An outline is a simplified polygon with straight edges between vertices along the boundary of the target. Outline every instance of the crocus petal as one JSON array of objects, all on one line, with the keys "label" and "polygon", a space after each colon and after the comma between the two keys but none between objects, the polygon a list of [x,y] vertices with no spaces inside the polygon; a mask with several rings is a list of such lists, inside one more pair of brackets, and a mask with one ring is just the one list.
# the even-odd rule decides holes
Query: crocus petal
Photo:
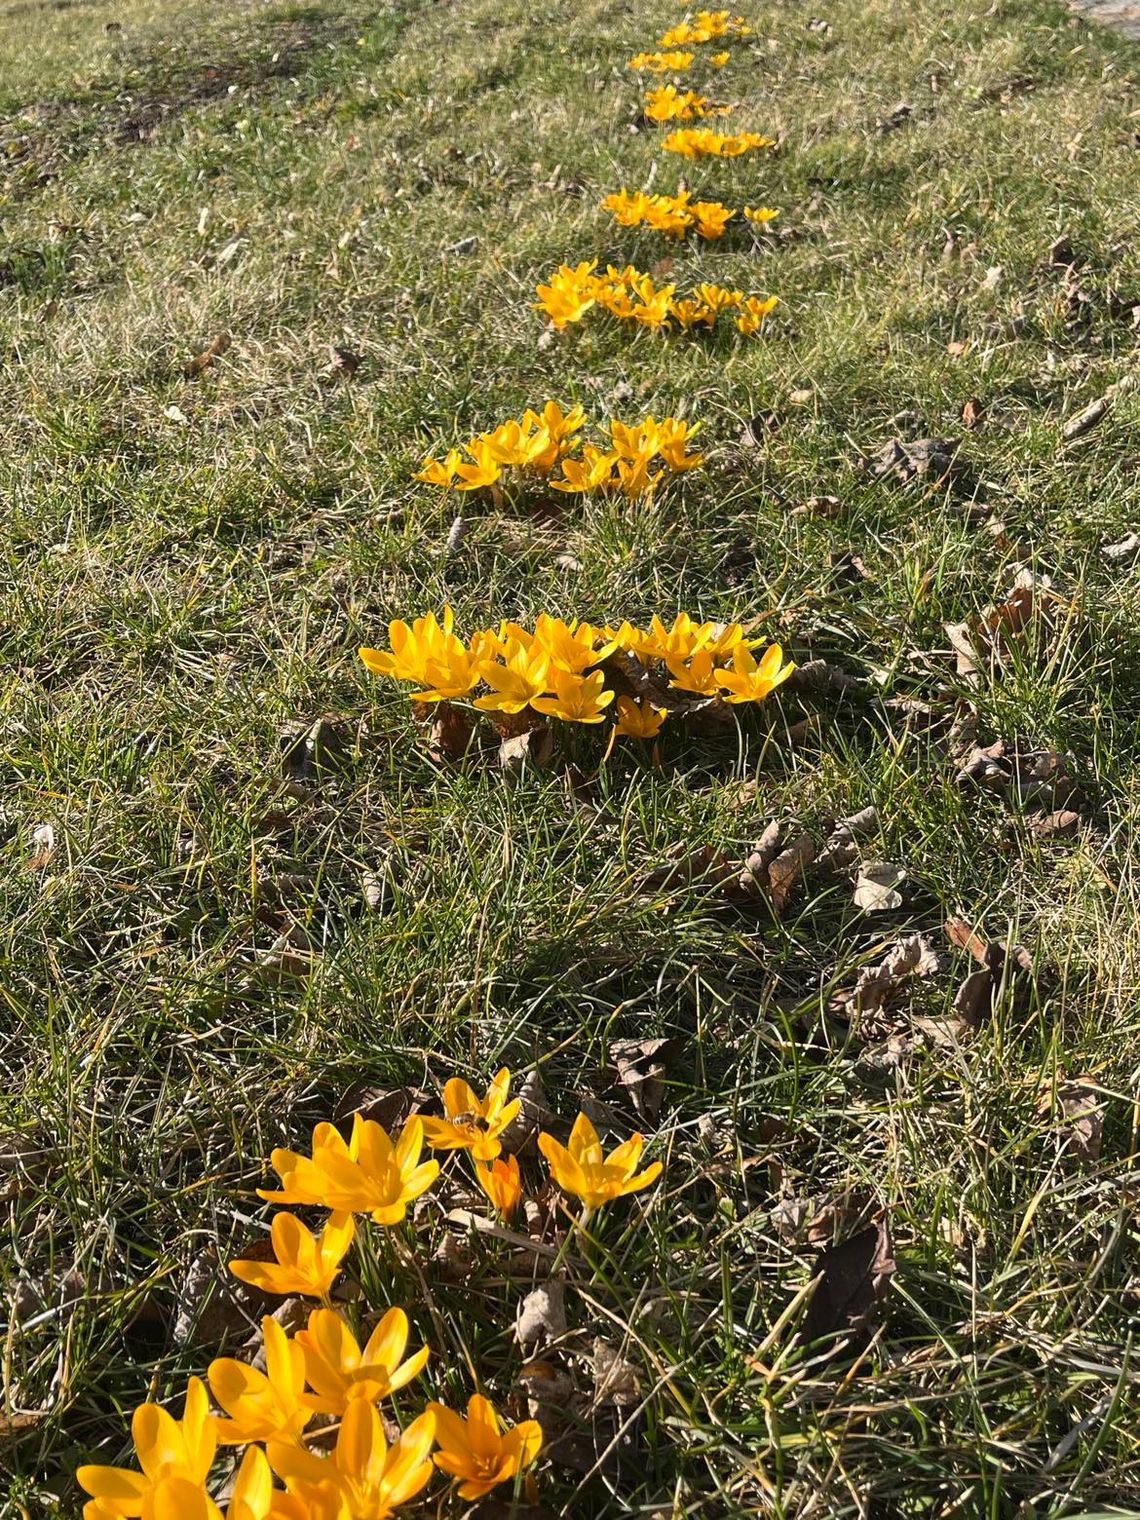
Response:
[{"label": "crocus petal", "polygon": [[87,1465],[77,1468],[76,1479],[81,1488],[95,1499],[106,1500],[125,1516],[139,1516],[142,1512],[143,1497],[149,1485],[147,1479],[142,1474],[126,1469],[109,1466]]},{"label": "crocus petal", "polygon": [[661,1173],[663,1166],[663,1162],[657,1161],[650,1164],[645,1170],[628,1180],[624,1185],[623,1191],[629,1193],[643,1189],[653,1183]]},{"label": "crocus petal", "polygon": [[171,1469],[186,1470],[190,1464],[184,1436],[180,1426],[167,1411],[156,1405],[144,1404],[135,1410],[132,1420],[132,1435],[137,1455],[144,1474],[153,1481]]},{"label": "crocus petal", "polygon": [[462,1416],[435,1401],[431,1401],[428,1406],[428,1411],[433,1415],[435,1422],[435,1439],[443,1452],[451,1453],[453,1457],[457,1453],[470,1455],[470,1447],[467,1436],[467,1425]]},{"label": "crocus petal", "polygon": [[606,1167],[617,1171],[628,1177],[634,1172],[640,1158],[644,1142],[641,1134],[635,1134],[615,1148],[606,1159]]},{"label": "crocus petal", "polygon": [[482,1114],[484,1110],[483,1104],[469,1084],[463,1078],[453,1077],[446,1082],[443,1092],[444,1111],[451,1120],[465,1114]]},{"label": "crocus petal", "polygon": [[393,1368],[399,1363],[407,1344],[410,1329],[407,1315],[401,1308],[393,1307],[386,1312],[371,1334],[360,1356],[361,1365],[372,1367],[379,1364],[389,1369]]},{"label": "crocus petal", "polygon": [[228,1520],[235,1520],[234,1511],[237,1505],[245,1505],[253,1516],[261,1517],[268,1513],[273,1491],[272,1473],[266,1455],[259,1447],[251,1446],[246,1452],[238,1470],[230,1502]]},{"label": "crocus petal", "polygon": [[144,1512],[146,1520],[222,1520],[221,1511],[200,1486],[184,1478],[173,1477],[160,1481],[148,1498]]},{"label": "crocus petal", "polygon": [[541,1426],[537,1421],[529,1420],[520,1423],[504,1435],[502,1444],[505,1453],[511,1457],[517,1470],[521,1470],[532,1463],[543,1445],[543,1435]]},{"label": "crocus petal", "polygon": [[423,1369],[429,1358],[430,1352],[429,1348],[425,1346],[392,1371],[389,1378],[389,1389],[394,1392],[415,1379]]},{"label": "crocus petal", "polygon": [[584,1113],[579,1113],[573,1125],[569,1139],[569,1152],[581,1164],[586,1165],[602,1163],[602,1150],[599,1138],[593,1125]]}]

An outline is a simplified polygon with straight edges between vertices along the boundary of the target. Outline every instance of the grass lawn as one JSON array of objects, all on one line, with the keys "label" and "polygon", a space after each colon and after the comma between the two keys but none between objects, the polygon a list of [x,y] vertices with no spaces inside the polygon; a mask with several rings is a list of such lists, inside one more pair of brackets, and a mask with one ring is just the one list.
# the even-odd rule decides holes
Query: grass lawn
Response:
[{"label": "grass lawn", "polygon": [[[270,1300],[227,1287],[226,1262],[265,1233],[270,1152],[361,1106],[390,1123],[457,1072],[482,1091],[499,1066],[539,1074],[556,1136],[584,1105],[609,1146],[639,1130],[663,1176],[570,1237],[532,1144],[521,1155],[530,1245],[463,1225],[475,1202],[462,1156],[392,1239],[378,1226],[347,1278],[353,1316],[402,1302],[432,1360],[394,1407],[404,1422],[429,1396],[459,1408],[479,1383],[513,1422],[537,1413],[548,1435],[518,1516],[1032,1517],[1140,1511],[1138,1180],[1140,1176],[1140,602],[1137,321],[1140,310],[1140,50],[1045,0],[787,0],[758,11],[719,72],[702,49],[681,80],[736,106],[723,128],[777,136],[776,151],[686,163],[637,115],[653,77],[625,66],[683,14],[671,2],[536,8],[519,0],[419,3],[0,2],[0,639],[0,959],[0,1276],[6,1305],[0,1376],[0,1516],[79,1516],[78,1463],[130,1464],[129,1412],[148,1398],[180,1411],[187,1381],[220,1352],[251,1358]],[[368,674],[355,649],[447,602],[463,635],[506,618],[741,620],[802,667],[771,700],[716,722],[666,723],[656,749],[564,724],[548,764],[503,771],[493,748],[440,759],[401,687]],[[672,414],[699,423],[704,465],[640,499],[448,492],[410,478],[423,459],[552,397],[600,423]],[[637,332],[598,312],[554,335],[532,305],[554,268],[593,259],[780,297],[759,336]],[[776,222],[707,242],[617,226],[599,202],[619,188],[674,192],[683,182],[702,198],[780,209]],[[515,1318],[563,1243],[564,1311],[518,1341]],[[859,867],[879,863],[891,897],[868,912]],[[437,1478],[421,1512],[463,1512]],[[1065,423],[1106,395],[1104,414],[1082,431]],[[787,856],[753,848],[774,822]]]}]

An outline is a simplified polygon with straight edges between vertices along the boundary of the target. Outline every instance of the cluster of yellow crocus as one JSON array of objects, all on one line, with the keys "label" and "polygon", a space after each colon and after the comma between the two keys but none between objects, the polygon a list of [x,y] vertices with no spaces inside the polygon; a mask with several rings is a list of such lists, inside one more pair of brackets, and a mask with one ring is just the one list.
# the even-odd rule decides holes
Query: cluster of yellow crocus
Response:
[{"label": "cluster of yellow crocus", "polygon": [[724,134],[716,132],[710,128],[681,128],[669,133],[663,140],[661,145],[664,150],[692,159],[708,156],[736,157],[753,150],[774,147],[775,139],[753,132],[743,132],[735,134]]},{"label": "cluster of yellow crocus", "polygon": [[[601,494],[621,493],[631,500],[651,494],[665,477],[697,468],[703,456],[685,449],[697,428],[677,419],[648,417],[629,427],[611,418],[609,446],[603,449],[578,438],[586,418],[580,405],[563,414],[555,402],[547,402],[541,413],[528,410],[520,421],[506,421],[491,432],[474,436],[460,449],[451,449],[444,459],[429,457],[412,478],[462,491],[499,487],[509,470],[525,479],[528,475],[545,479],[551,488],[566,493]],[[551,473],[559,465],[561,475]]]},{"label": "cluster of yellow crocus", "polygon": [[650,739],[658,732],[669,709],[617,693],[609,682],[606,662],[619,653],[633,657],[643,665],[662,664],[672,690],[735,704],[762,701],[794,671],[778,644],[769,646],[758,660],[753,652],[761,640],[747,640],[740,625],[699,622],[680,612],[668,627],[656,615],[646,631],[625,622],[613,628],[539,615],[532,630],[514,621],[475,632],[466,644],[455,633],[451,608],[445,608],[441,621],[431,612],[409,624],[398,620],[389,624],[389,651],[361,647],[359,654],[369,671],[414,685],[415,700],[429,703],[470,698],[478,687],[490,688],[472,700],[475,708],[514,715],[526,709],[567,722],[601,724],[612,704],[617,734]]},{"label": "cluster of yellow crocus", "polygon": [[[277,1214],[271,1234],[275,1262],[231,1261],[233,1274],[268,1293],[307,1296],[320,1301],[292,1337],[272,1315],[262,1319],[262,1350],[254,1362],[216,1357],[203,1380],[190,1378],[180,1418],[150,1402],[135,1409],[131,1428],[138,1468],[80,1466],[76,1481],[89,1496],[83,1520],[382,1520],[423,1491],[437,1471],[453,1481],[459,1500],[476,1501],[534,1464],[542,1448],[542,1429],[533,1419],[506,1429],[490,1399],[475,1391],[461,1413],[429,1398],[390,1442],[394,1410],[380,1407],[422,1375],[432,1353],[426,1345],[407,1355],[411,1326],[402,1306],[388,1306],[366,1336],[329,1302],[332,1286],[355,1237],[355,1213],[392,1228],[439,1174],[439,1162],[420,1160],[425,1139],[436,1150],[469,1152],[479,1185],[501,1215],[508,1218],[522,1198],[517,1158],[501,1159],[504,1133],[519,1112],[519,1100],[509,1101],[510,1072],[502,1068],[482,1098],[460,1077],[445,1083],[442,1118],[411,1116],[396,1137],[357,1114],[348,1141],[329,1123],[316,1126],[308,1156],[280,1148],[271,1154],[282,1188],[260,1194],[269,1201],[331,1209],[325,1227],[315,1236],[292,1214]],[[638,1171],[644,1140],[637,1133],[606,1155],[588,1118],[578,1115],[566,1146],[544,1131],[537,1140],[555,1186],[582,1204],[580,1224],[605,1204],[650,1186],[663,1170],[660,1161]],[[217,1447],[245,1447],[224,1511],[208,1487]]]},{"label": "cluster of yellow crocus", "polygon": [[668,48],[705,44],[712,41],[731,36],[742,37],[752,35],[752,30],[741,16],[732,14],[727,10],[712,11],[701,10],[689,21],[684,21],[667,30],[659,39],[659,47]]},{"label": "cluster of yellow crocus", "polygon": [[[672,50],[663,52],[640,52],[628,61],[628,67],[634,70],[659,74],[686,69],[693,61],[695,55],[689,51]],[[709,58],[709,63],[716,67],[721,67],[728,61],[729,53],[723,53]]]},{"label": "cluster of yellow crocus", "polygon": [[[674,195],[622,190],[607,196],[602,202],[602,208],[611,212],[619,225],[632,227],[644,225],[673,237],[683,238],[691,231],[708,240],[718,239],[724,235],[727,225],[737,214],[737,210],[717,202],[693,200],[690,192],[681,191]],[[758,226],[774,220],[779,211],[764,207],[746,208],[743,215]]]},{"label": "cluster of yellow crocus", "polygon": [[732,106],[711,104],[708,99],[692,90],[681,91],[671,84],[646,92],[644,99],[644,116],[657,123],[672,121],[690,121],[713,115],[720,116],[731,114]]},{"label": "cluster of yellow crocus", "polygon": [[697,285],[686,296],[680,296],[674,283],[658,285],[649,273],[639,272],[632,264],[619,269],[611,265],[600,275],[596,261],[571,267],[563,264],[546,283],[537,285],[538,307],[558,330],[580,321],[592,310],[604,311],[615,317],[658,332],[677,327],[686,331],[701,326],[712,330],[721,314],[735,313],[734,322],[741,334],[753,335],[778,302],[776,297],[745,296],[741,290],[730,290],[708,282]]}]

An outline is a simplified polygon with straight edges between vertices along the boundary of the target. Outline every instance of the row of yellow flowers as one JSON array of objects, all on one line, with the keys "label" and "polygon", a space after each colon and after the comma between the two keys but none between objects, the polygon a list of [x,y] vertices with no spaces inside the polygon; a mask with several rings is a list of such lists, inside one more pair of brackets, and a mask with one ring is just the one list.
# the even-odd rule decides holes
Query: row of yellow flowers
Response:
[{"label": "row of yellow flowers", "polygon": [[631,499],[651,493],[666,475],[685,473],[702,464],[702,455],[686,451],[696,427],[675,418],[645,418],[638,424],[626,426],[615,419],[608,421],[609,448],[601,448],[580,439],[587,415],[579,404],[565,413],[551,400],[538,412],[528,408],[520,419],[508,419],[492,430],[472,437],[460,448],[452,448],[443,459],[428,457],[413,478],[457,490],[500,489],[509,472],[513,479],[540,478],[553,489],[568,493],[601,494],[619,491]]},{"label": "row of yellow flowers", "polygon": [[763,641],[746,638],[740,624],[699,623],[683,612],[668,627],[655,615],[648,630],[637,629],[627,621],[615,628],[539,615],[533,630],[513,621],[475,632],[466,643],[455,634],[452,610],[445,607],[441,623],[432,612],[408,624],[400,619],[389,624],[389,651],[361,647],[360,658],[372,673],[412,684],[417,702],[449,702],[468,697],[481,685],[490,689],[473,700],[475,708],[515,715],[526,709],[567,722],[599,724],[615,699],[617,733],[639,738],[655,737],[669,709],[619,694],[608,684],[606,662],[614,655],[632,656],[643,666],[662,664],[675,691],[735,704],[764,701],[795,669],[774,643],[757,658],[753,651]]},{"label": "row of yellow flowers", "polygon": [[[422,1159],[424,1141],[439,1151],[468,1151],[481,1189],[501,1216],[509,1219],[522,1198],[517,1158],[501,1159],[505,1134],[518,1115],[521,1102],[509,1098],[510,1072],[502,1068],[482,1098],[458,1076],[444,1084],[442,1117],[410,1116],[395,1139],[375,1122],[356,1115],[347,1141],[332,1124],[316,1125],[308,1155],[277,1148],[271,1156],[282,1186],[259,1193],[268,1202],[330,1209],[324,1228],[314,1235],[293,1213],[277,1213],[272,1228],[273,1262],[232,1261],[229,1268],[239,1279],[270,1294],[307,1296],[320,1301],[292,1338],[271,1315],[262,1320],[263,1367],[226,1357],[213,1360],[203,1380],[190,1378],[181,1419],[150,1402],[135,1409],[131,1430],[139,1469],[91,1465],[79,1468],[76,1479],[89,1496],[83,1520],[385,1520],[425,1488],[437,1470],[455,1482],[459,1499],[478,1500],[502,1483],[516,1481],[542,1451],[542,1427],[531,1419],[505,1430],[500,1414],[483,1393],[472,1393],[462,1414],[430,1399],[390,1445],[379,1405],[420,1377],[432,1351],[425,1345],[408,1357],[409,1317],[398,1304],[387,1308],[363,1343],[331,1301],[333,1286],[356,1236],[356,1214],[388,1229],[402,1225],[410,1205],[437,1181],[440,1162]],[[638,1171],[644,1140],[637,1133],[605,1155],[591,1121],[579,1113],[566,1146],[544,1131],[537,1140],[555,1186],[582,1204],[578,1228],[607,1203],[650,1186],[662,1172],[660,1161]],[[245,1447],[224,1512],[209,1487],[218,1447]]]},{"label": "row of yellow flowers", "polygon": [[597,261],[560,266],[547,283],[536,286],[537,306],[558,330],[581,321],[591,310],[603,311],[614,317],[658,333],[676,327],[687,332],[700,324],[712,330],[721,314],[733,314],[735,328],[746,337],[756,333],[777,302],[777,297],[746,296],[742,290],[730,290],[707,281],[694,286],[687,295],[678,296],[676,283],[658,285],[651,275],[628,265],[621,269],[609,265],[604,274],[596,273]]},{"label": "row of yellow flowers", "polygon": [[[695,201],[690,192],[682,190],[675,194],[652,194],[642,191],[629,191],[624,188],[603,198],[602,208],[609,211],[618,225],[629,227],[645,226],[681,240],[690,232],[710,241],[722,238],[729,224],[739,214],[737,209],[716,201]],[[765,226],[780,214],[774,207],[744,207],[744,218],[757,226]]]}]

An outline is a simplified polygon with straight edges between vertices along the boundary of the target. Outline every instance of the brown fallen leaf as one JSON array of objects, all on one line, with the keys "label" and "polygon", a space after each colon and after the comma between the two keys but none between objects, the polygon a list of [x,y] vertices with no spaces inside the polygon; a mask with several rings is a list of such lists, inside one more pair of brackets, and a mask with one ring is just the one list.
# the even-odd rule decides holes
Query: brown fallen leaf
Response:
[{"label": "brown fallen leaf", "polygon": [[443,700],[429,709],[427,715],[429,722],[427,745],[429,757],[439,765],[462,760],[471,748],[476,734],[476,724],[472,714]]},{"label": "brown fallen leaf", "polygon": [[915,934],[898,940],[880,962],[861,971],[852,990],[833,996],[828,1002],[828,1012],[857,1026],[862,1026],[868,1015],[875,1013],[895,997],[903,983],[912,975],[923,979],[939,971],[939,959],[925,936]]},{"label": "brown fallen leaf", "polygon": [[829,495],[811,496],[800,504],[792,508],[790,516],[805,515],[827,519],[835,518],[841,515],[844,509],[841,500],[837,497]]},{"label": "brown fallen leaf", "polygon": [[640,1399],[640,1379],[637,1367],[617,1348],[600,1337],[594,1339],[592,1349],[592,1366],[594,1382],[593,1407],[611,1405],[619,1407],[634,1407]]},{"label": "brown fallen leaf", "polygon": [[283,779],[291,783],[308,784],[332,774],[346,771],[351,766],[352,746],[342,719],[322,717],[301,727],[287,729],[280,737],[282,755],[281,768]]},{"label": "brown fallen leaf", "polygon": [[867,683],[864,678],[850,674],[824,659],[811,660],[797,666],[785,683],[786,690],[821,696],[841,697],[854,692],[866,692]]},{"label": "brown fallen leaf", "polygon": [[567,1325],[564,1283],[556,1278],[536,1286],[519,1304],[515,1326],[515,1339],[521,1347],[528,1348],[555,1340],[566,1333]]},{"label": "brown fallen leaf", "polygon": [[643,893],[654,893],[668,889],[675,890],[703,882],[718,884],[725,881],[734,873],[734,869],[718,846],[708,844],[685,852],[683,846],[674,847],[666,861],[643,874],[635,883],[636,890]]},{"label": "brown fallen leaf", "polygon": [[840,1351],[868,1330],[875,1310],[887,1293],[891,1277],[896,1270],[888,1221],[883,1218],[868,1228],[840,1243],[824,1248],[817,1259],[813,1273],[818,1285],[808,1306],[801,1332],[804,1342],[812,1343],[824,1338],[839,1337],[828,1350],[828,1355]]},{"label": "brown fallen leaf", "polygon": [[221,332],[214,337],[202,351],[184,365],[183,376],[188,379],[197,377],[218,358],[226,353],[231,345],[231,338],[228,332]]},{"label": "brown fallen leaf", "polygon": [[859,867],[853,895],[855,903],[867,913],[895,910],[903,905],[903,896],[897,889],[906,880],[907,874],[905,868],[890,862],[878,860],[861,863]]},{"label": "brown fallen leaf", "polygon": [[804,871],[814,858],[815,852],[814,843],[807,834],[800,834],[772,860],[767,869],[768,891],[775,911],[779,916],[783,913]]},{"label": "brown fallen leaf", "polygon": [[258,976],[268,980],[303,979],[311,976],[316,968],[319,952],[304,924],[290,920],[268,948],[258,951],[255,960]]},{"label": "brown fallen leaf", "polygon": [[332,1110],[332,1122],[348,1137],[355,1115],[377,1123],[391,1135],[397,1134],[407,1119],[431,1106],[434,1101],[430,1093],[412,1086],[385,1088],[362,1081],[351,1085],[342,1093]]},{"label": "brown fallen leaf", "polygon": [[535,1152],[536,1148],[536,1136],[540,1129],[553,1129],[557,1123],[556,1116],[550,1106],[545,1091],[540,1070],[536,1067],[525,1073],[514,1095],[520,1101],[520,1109],[515,1118],[501,1134],[501,1144],[507,1153],[516,1155]]},{"label": "brown fallen leaf", "polygon": [[955,1015],[972,1029],[977,1029],[992,1016],[997,999],[1003,986],[1009,989],[1014,1011],[1020,1013],[1027,1009],[1035,981],[1034,964],[1027,950],[1019,946],[1012,949],[1000,942],[987,942],[962,919],[949,919],[946,925],[946,933],[951,943],[967,949],[979,964],[979,969],[967,975],[957,990],[953,1006]]},{"label": "brown fallen leaf", "polygon": [[528,729],[523,733],[501,739],[499,750],[499,764],[506,773],[519,773],[528,765],[539,769],[548,763],[553,752],[553,732],[548,724],[542,724]]},{"label": "brown fallen leaf", "polygon": [[331,380],[349,382],[354,378],[363,361],[362,356],[342,346],[330,344],[329,353],[329,362],[325,374]]},{"label": "brown fallen leaf", "polygon": [[1079,831],[1081,820],[1079,814],[1072,810],[1064,809],[1047,814],[1032,816],[1027,821],[1030,832],[1039,839],[1062,838],[1069,838]]},{"label": "brown fallen leaf", "polygon": [[879,822],[877,810],[874,806],[867,806],[849,817],[837,820],[818,858],[818,866],[835,873],[844,872],[857,862],[859,851],[856,841],[877,829]]},{"label": "brown fallen leaf", "polygon": [[963,403],[960,413],[960,419],[968,429],[975,430],[981,426],[985,419],[986,413],[984,403],[976,396],[971,396]]},{"label": "brown fallen leaf", "polygon": [[659,1115],[665,1092],[666,1063],[676,1051],[677,1041],[668,1037],[653,1038],[614,1041],[610,1044],[608,1055],[615,1068],[617,1081],[626,1091],[637,1114],[648,1123],[654,1123]]},{"label": "brown fallen leaf", "polygon": [[1099,1159],[1103,1135],[1104,1113],[1097,1086],[1091,1079],[1080,1077],[1060,1081],[1055,1089],[1050,1084],[1044,1087],[1038,1099],[1038,1112],[1048,1118],[1055,1118],[1063,1156],[1083,1166],[1093,1165]]}]

